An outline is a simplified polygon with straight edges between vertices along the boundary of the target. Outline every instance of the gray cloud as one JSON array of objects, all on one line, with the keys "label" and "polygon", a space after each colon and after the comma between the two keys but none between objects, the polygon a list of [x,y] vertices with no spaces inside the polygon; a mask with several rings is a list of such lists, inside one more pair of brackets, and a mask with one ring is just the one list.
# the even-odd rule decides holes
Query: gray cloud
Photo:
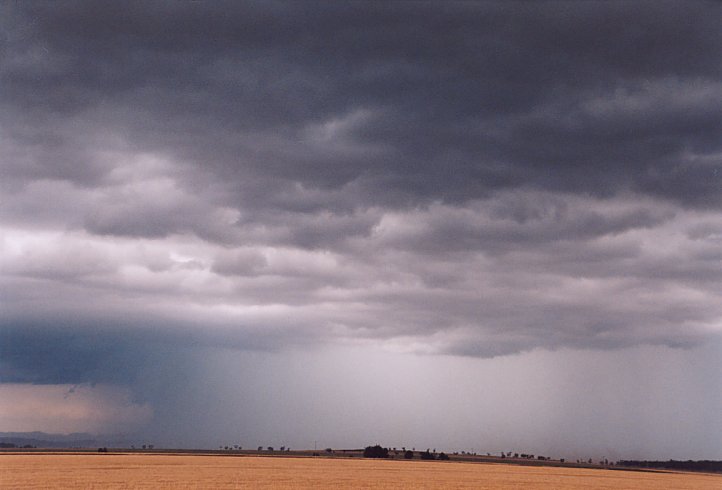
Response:
[{"label": "gray cloud", "polygon": [[[68,118],[128,138],[135,147],[172,153],[179,159],[208,168],[218,177],[263,182],[282,180],[299,181],[312,188],[337,188],[354,181],[365,182],[366,192],[395,196],[398,203],[431,198],[462,201],[499,186],[529,185],[614,194],[624,186],[693,204],[720,205],[706,169],[679,167],[687,155],[706,157],[718,151],[720,92],[719,6],[669,3],[652,9],[618,4],[604,7],[589,5],[506,6],[499,4],[437,8],[422,4],[369,8],[354,3],[321,9],[309,5],[278,8],[256,5],[219,7],[217,12],[196,5],[167,10],[135,4],[129,8],[37,5],[25,7],[6,34],[12,57],[3,67],[8,126],[17,135],[40,141],[44,152],[54,140],[52,164],[41,153],[35,162],[47,175],[81,181],[98,176],[92,160],[81,166],[88,134],[67,134]],[[330,140],[307,141],[309,128],[329,126]]]}]

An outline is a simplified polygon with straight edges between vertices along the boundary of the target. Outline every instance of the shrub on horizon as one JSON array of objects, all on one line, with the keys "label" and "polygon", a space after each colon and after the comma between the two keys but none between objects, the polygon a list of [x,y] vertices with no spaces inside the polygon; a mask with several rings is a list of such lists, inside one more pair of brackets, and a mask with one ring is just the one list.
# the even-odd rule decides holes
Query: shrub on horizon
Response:
[{"label": "shrub on horizon", "polygon": [[368,458],[389,458],[389,453],[388,449],[381,446],[377,444],[377,445],[373,446],[369,446],[365,448],[363,453],[363,457]]}]

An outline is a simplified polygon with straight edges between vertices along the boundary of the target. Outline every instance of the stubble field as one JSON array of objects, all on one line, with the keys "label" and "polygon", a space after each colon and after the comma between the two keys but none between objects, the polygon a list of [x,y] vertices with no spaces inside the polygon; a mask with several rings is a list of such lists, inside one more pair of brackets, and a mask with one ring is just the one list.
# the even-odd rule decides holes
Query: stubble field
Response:
[{"label": "stubble field", "polygon": [[646,472],[549,467],[533,467],[502,464],[484,464],[437,462],[275,457],[123,454],[0,454],[0,489],[78,488],[91,489],[201,489],[268,488],[278,489],[297,488],[380,488],[403,489],[419,488],[530,489],[569,489],[588,488],[611,489],[722,489],[722,477],[715,475],[665,472]]}]

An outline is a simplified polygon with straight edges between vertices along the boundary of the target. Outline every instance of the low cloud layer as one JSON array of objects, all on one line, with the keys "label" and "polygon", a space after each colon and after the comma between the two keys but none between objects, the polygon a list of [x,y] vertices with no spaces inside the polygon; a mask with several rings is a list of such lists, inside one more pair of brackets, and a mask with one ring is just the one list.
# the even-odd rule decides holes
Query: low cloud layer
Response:
[{"label": "low cloud layer", "polygon": [[722,335],[722,213],[722,6],[711,2],[595,3],[335,3],[259,2],[207,4],[42,2],[0,5],[0,150],[2,307],[0,357],[3,383],[135,383],[155,354],[169,363],[183,350],[204,347],[272,351],[299,346],[370,344],[401,352],[491,358],[542,349],[619,349],[650,345],[685,349],[705,345]]},{"label": "low cloud layer", "polygon": [[[685,209],[637,196],[619,196],[613,199],[526,190],[501,191],[486,199],[469,200],[462,206],[434,202],[424,207],[393,209],[371,206],[343,216],[307,213],[295,220],[282,213],[263,224],[213,224],[214,215],[224,220],[221,208],[209,212],[203,226],[226,236],[217,242],[188,232],[143,237],[92,231],[85,225],[61,230],[9,227],[5,230],[3,260],[6,288],[5,329],[25,338],[29,329],[104,324],[109,328],[166,330],[169,338],[181,334],[196,341],[273,349],[296,343],[375,340],[414,345],[413,350],[485,357],[510,354],[539,347],[615,348],[649,343],[680,347],[696,345],[719,333],[722,308],[719,301],[722,219],[717,212]],[[72,207],[104,191],[75,189],[53,192],[61,208]],[[88,223],[83,214],[115,213],[114,206],[135,206],[137,201],[120,199],[79,212],[78,223]],[[143,226],[144,212],[153,217],[156,210],[144,208],[137,219],[117,213],[130,226]],[[32,188],[17,193],[18,200],[34,201]]]},{"label": "low cloud layer", "polygon": [[0,431],[19,431],[76,432],[88,430],[96,432],[126,430],[132,430],[148,423],[152,417],[152,410],[148,405],[134,403],[128,390],[119,389],[110,386],[64,385],[53,385],[1,384],[0,392]]}]

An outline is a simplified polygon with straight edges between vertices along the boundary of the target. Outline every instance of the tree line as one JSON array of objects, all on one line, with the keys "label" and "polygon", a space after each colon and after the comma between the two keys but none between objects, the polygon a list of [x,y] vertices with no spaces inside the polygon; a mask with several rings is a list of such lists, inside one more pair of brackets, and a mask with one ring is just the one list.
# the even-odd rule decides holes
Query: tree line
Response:
[{"label": "tree line", "polygon": [[[366,458],[375,458],[384,459],[390,457],[390,448],[385,448],[377,444],[374,446],[368,446],[364,449],[363,456]],[[426,451],[418,451],[419,459],[424,460],[450,460],[449,456],[443,452],[436,454],[435,448],[432,453],[428,448]],[[414,450],[408,450],[404,447],[401,451],[398,451],[394,448],[395,455],[402,454],[404,459],[414,459]]]},{"label": "tree line", "polygon": [[690,471],[717,472],[722,472],[722,461],[704,460],[695,461],[691,460],[683,461],[672,460],[666,461],[649,461],[627,460],[621,460],[616,463],[620,466],[661,469],[670,469]]}]

